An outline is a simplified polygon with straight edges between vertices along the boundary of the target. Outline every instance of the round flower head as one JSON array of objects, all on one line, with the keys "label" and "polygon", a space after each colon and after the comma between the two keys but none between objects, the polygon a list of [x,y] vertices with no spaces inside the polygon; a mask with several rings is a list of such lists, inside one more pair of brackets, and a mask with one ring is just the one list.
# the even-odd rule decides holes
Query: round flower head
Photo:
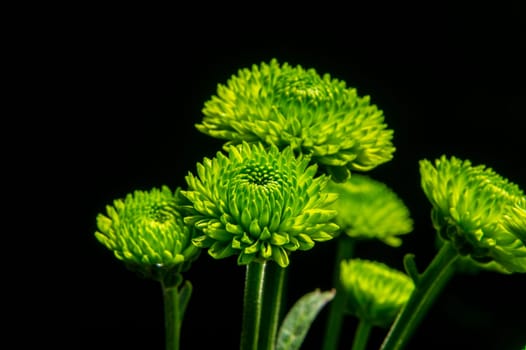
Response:
[{"label": "round flower head", "polygon": [[526,246],[524,240],[521,240],[521,227],[524,234],[524,215],[521,219],[521,204],[525,197],[523,191],[515,184],[502,177],[491,169],[483,165],[473,166],[469,160],[461,160],[455,157],[442,156],[433,164],[427,160],[420,160],[421,184],[424,192],[432,205],[432,222],[443,240],[451,241],[461,255],[468,256],[477,261],[484,264],[494,261],[509,273],[516,272],[526,272]]},{"label": "round flower head", "polygon": [[127,195],[124,199],[115,199],[112,206],[106,206],[106,214],[99,213],[96,218],[98,230],[95,234],[96,239],[107,248],[130,269],[146,277],[161,281],[166,273],[181,272],[187,269],[192,261],[198,257],[200,250],[190,243],[194,231],[193,227],[184,224],[184,219],[177,209],[179,187],[174,194],[166,185],[160,189],[154,188],[149,191],[136,191]]},{"label": "round flower head", "polygon": [[269,62],[239,70],[225,85],[219,83],[216,95],[206,102],[203,109],[204,116],[202,122],[196,126],[198,130],[213,137],[228,140],[227,144],[237,144],[243,141],[277,145],[281,149],[289,145],[296,153],[311,154],[313,161],[319,164],[338,180],[346,179],[353,169],[366,171],[392,159],[395,149],[392,144],[393,131],[388,129],[384,121],[383,112],[370,102],[369,96],[359,97],[355,88],[347,88],[345,82],[332,78],[327,74],[321,76],[313,69],[305,69],[299,65],[294,67],[286,63],[280,65],[275,58]]},{"label": "round flower head", "polygon": [[396,247],[402,245],[402,240],[396,236],[411,232],[413,228],[413,223],[408,209],[403,202],[388,186],[365,175],[353,174],[346,182],[329,181],[328,190],[338,194],[338,200],[331,205],[338,213],[334,220],[349,237],[364,239],[378,239],[391,246]]},{"label": "round flower head", "polygon": [[383,327],[389,326],[394,320],[396,316],[401,309],[407,302],[414,289],[414,283],[409,276],[380,262],[360,259],[351,259],[341,261],[340,277],[346,299],[346,310],[351,314],[376,326]]},{"label": "round flower head", "polygon": [[325,241],[331,239],[339,227],[331,221],[336,212],[325,207],[335,199],[335,195],[324,191],[328,178],[324,176],[315,177],[316,165],[308,166],[309,159],[305,157],[296,158],[289,147],[281,151],[275,146],[266,149],[260,144],[244,143],[228,148],[228,155],[218,152],[216,157],[197,164],[197,177],[190,172],[186,178],[188,189],[181,192],[189,201],[187,208],[188,214],[184,221],[193,225],[202,233],[192,241],[200,248],[208,248],[209,255],[218,259],[238,254],[238,264],[243,265],[256,260],[275,260],[282,268],[289,264],[289,252],[297,250],[310,250],[316,241]]}]

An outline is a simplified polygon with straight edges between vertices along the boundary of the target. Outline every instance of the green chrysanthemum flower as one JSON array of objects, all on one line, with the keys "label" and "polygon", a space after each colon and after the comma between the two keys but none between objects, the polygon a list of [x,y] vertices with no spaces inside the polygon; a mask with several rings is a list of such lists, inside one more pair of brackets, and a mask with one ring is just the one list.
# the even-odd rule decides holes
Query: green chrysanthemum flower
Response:
[{"label": "green chrysanthemum flower", "polygon": [[180,188],[173,192],[165,185],[160,189],[154,188],[149,191],[135,191],[129,194],[123,199],[114,199],[113,206],[107,205],[105,215],[101,213],[96,217],[98,230],[95,234],[96,239],[107,248],[130,269],[146,277],[161,281],[166,273],[181,272],[187,269],[194,260],[198,257],[200,250],[191,243],[194,231],[193,227],[185,224],[182,216],[178,210],[178,199]]},{"label": "green chrysanthemum flower", "polygon": [[401,309],[407,302],[414,289],[414,283],[411,278],[402,272],[392,268],[380,262],[360,259],[350,259],[341,262],[340,278],[346,298],[346,310],[351,314],[376,326],[383,327],[389,326],[394,320],[396,316]]},{"label": "green chrysanthemum flower", "polygon": [[338,200],[331,205],[338,213],[334,220],[349,237],[364,239],[378,239],[391,246],[396,247],[402,245],[402,240],[396,236],[410,233],[413,229],[413,221],[410,216],[409,210],[404,203],[388,186],[365,175],[353,174],[347,181],[339,183],[330,180],[328,190],[338,194]]},{"label": "green chrysanthemum flower", "polygon": [[461,160],[455,157],[442,156],[433,164],[427,160],[420,160],[421,184],[424,192],[432,205],[432,222],[443,240],[451,241],[461,255],[470,257],[483,265],[493,261],[510,273],[515,272],[526,272],[526,247],[521,232],[524,233],[524,217],[521,213],[521,207],[525,197],[523,191],[515,184],[504,178],[489,168],[483,165],[473,166],[469,160]]},{"label": "green chrysanthemum flower", "polygon": [[346,87],[346,83],[332,78],[327,74],[321,76],[313,69],[305,69],[300,66],[293,67],[286,63],[281,65],[274,59],[269,62],[239,70],[225,85],[219,83],[216,95],[206,102],[203,111],[204,117],[201,123],[196,125],[198,130],[213,137],[228,140],[227,144],[237,144],[243,141],[250,142],[262,142],[268,145],[275,145],[282,149],[288,145],[297,153],[312,155],[312,160],[328,170],[339,181],[346,179],[352,170],[366,171],[392,159],[395,148],[392,143],[393,130],[387,129],[382,111],[370,102],[369,96],[362,97],[358,96],[356,89]]},{"label": "green chrysanthemum flower", "polygon": [[190,172],[186,178],[188,189],[181,192],[189,201],[188,214],[184,221],[195,226],[202,234],[193,240],[194,244],[201,248],[207,248],[210,255],[218,260],[238,253],[238,264],[243,265],[256,260],[275,260],[282,268],[289,264],[289,253],[298,250],[310,250],[316,241],[320,242],[331,239],[338,228],[332,221],[336,211],[325,208],[335,199],[335,195],[324,191],[328,180],[326,176],[315,177],[316,165],[308,166],[309,161],[308,157],[295,157],[290,147],[280,151],[275,145],[266,150],[262,144],[249,144],[244,142],[240,145],[229,147],[227,156],[219,151],[213,159],[205,158],[203,162],[197,164],[197,177]]}]

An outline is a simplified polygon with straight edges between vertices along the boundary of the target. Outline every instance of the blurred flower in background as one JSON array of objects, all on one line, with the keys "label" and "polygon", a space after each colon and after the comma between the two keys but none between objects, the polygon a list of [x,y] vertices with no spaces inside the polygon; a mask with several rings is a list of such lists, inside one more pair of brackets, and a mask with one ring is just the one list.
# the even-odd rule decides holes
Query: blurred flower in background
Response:
[{"label": "blurred flower in background", "polygon": [[399,235],[410,233],[413,229],[413,221],[410,216],[409,209],[396,193],[383,183],[373,179],[369,176],[353,173],[351,177],[344,182],[338,183],[330,180],[328,190],[338,194],[338,199],[330,206],[338,212],[335,221],[343,232],[350,237],[360,239],[377,239],[390,246],[397,247],[403,243]]},{"label": "blurred flower in background", "polygon": [[396,316],[401,309],[407,302],[415,287],[411,278],[402,272],[392,268],[382,262],[354,258],[354,259],[345,260],[341,262],[340,277],[344,291],[346,300],[346,311],[350,314],[373,325],[384,328],[389,326],[394,320]]}]

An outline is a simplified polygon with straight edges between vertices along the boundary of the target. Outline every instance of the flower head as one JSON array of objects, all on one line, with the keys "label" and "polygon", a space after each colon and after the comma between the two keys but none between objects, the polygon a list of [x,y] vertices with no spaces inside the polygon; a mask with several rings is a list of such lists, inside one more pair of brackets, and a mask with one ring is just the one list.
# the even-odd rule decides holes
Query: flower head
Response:
[{"label": "flower head", "polygon": [[396,316],[401,309],[407,302],[414,289],[414,282],[409,276],[380,262],[360,259],[351,259],[341,261],[340,279],[346,296],[346,310],[351,314],[376,326],[383,327],[389,326],[394,320]]},{"label": "flower head", "polygon": [[177,208],[179,187],[174,193],[165,185],[160,189],[154,188],[149,191],[135,191],[129,194],[123,199],[115,199],[112,206],[106,206],[106,214],[99,213],[96,218],[98,230],[95,234],[96,239],[107,248],[130,269],[147,277],[159,280],[163,278],[166,273],[181,272],[187,269],[192,261],[198,257],[200,250],[190,243],[195,228],[184,224],[184,220]]},{"label": "flower head", "polygon": [[256,260],[273,260],[283,267],[289,265],[289,253],[298,250],[310,250],[316,241],[325,241],[331,239],[339,227],[331,221],[336,212],[326,207],[335,199],[335,195],[325,192],[325,187],[328,180],[326,176],[315,177],[316,165],[308,166],[308,157],[295,157],[290,147],[280,151],[275,145],[267,149],[261,144],[244,143],[228,148],[228,155],[220,152],[212,159],[204,158],[203,162],[197,164],[197,176],[189,172],[186,178],[188,189],[181,192],[188,200],[186,222],[196,227],[201,232],[193,241],[199,248],[208,248],[208,253],[213,257],[218,259],[238,254],[238,264],[243,265]]},{"label": "flower head", "polygon": [[393,247],[399,247],[403,241],[397,236],[411,232],[413,228],[413,221],[410,216],[409,210],[404,203],[388,186],[365,175],[353,174],[346,182],[329,181],[328,190],[338,194],[338,200],[331,205],[338,213],[334,220],[349,237],[364,239],[371,239],[376,238]]},{"label": "flower head", "polygon": [[280,65],[275,58],[269,62],[239,70],[225,85],[219,83],[216,95],[206,102],[203,109],[204,116],[202,122],[196,126],[198,130],[213,137],[228,140],[227,144],[237,144],[243,141],[250,142],[262,142],[267,145],[276,145],[281,149],[290,145],[294,152],[312,155],[311,160],[321,165],[338,180],[346,179],[352,170],[366,171],[392,159],[395,148],[392,143],[393,130],[387,129],[382,111],[370,102],[369,96],[359,97],[355,88],[348,88],[344,82],[333,78],[327,74],[321,76],[313,69],[305,69],[299,65],[294,67],[286,63]]},{"label": "flower head", "polygon": [[483,165],[473,166],[469,160],[461,160],[455,157],[442,156],[433,164],[427,160],[420,160],[421,184],[424,192],[432,205],[432,222],[443,240],[451,241],[461,255],[470,257],[483,265],[492,262],[499,264],[501,268],[509,272],[526,272],[526,247],[523,236],[525,223],[521,208],[525,199],[523,191],[516,185],[498,174],[490,168]]}]

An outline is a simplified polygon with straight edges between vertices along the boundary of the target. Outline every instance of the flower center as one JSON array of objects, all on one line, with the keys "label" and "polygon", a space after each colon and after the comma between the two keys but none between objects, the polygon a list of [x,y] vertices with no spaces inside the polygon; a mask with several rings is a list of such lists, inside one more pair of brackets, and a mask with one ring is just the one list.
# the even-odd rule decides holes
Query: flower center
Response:
[{"label": "flower center", "polygon": [[156,203],[151,205],[149,209],[147,214],[150,219],[160,224],[162,224],[171,219],[172,215],[172,211],[170,207],[166,205],[164,205],[160,203]]},{"label": "flower center", "polygon": [[252,164],[243,168],[239,174],[239,178],[240,182],[249,186],[254,187],[257,189],[272,190],[278,189],[281,185],[283,181],[281,173],[278,172],[269,165]]},{"label": "flower center", "polygon": [[297,73],[293,74],[286,74],[279,77],[277,83],[276,89],[280,97],[286,97],[301,102],[313,103],[316,104],[322,101],[331,99],[333,95],[329,85],[316,75],[309,74],[306,72],[298,77]]}]

